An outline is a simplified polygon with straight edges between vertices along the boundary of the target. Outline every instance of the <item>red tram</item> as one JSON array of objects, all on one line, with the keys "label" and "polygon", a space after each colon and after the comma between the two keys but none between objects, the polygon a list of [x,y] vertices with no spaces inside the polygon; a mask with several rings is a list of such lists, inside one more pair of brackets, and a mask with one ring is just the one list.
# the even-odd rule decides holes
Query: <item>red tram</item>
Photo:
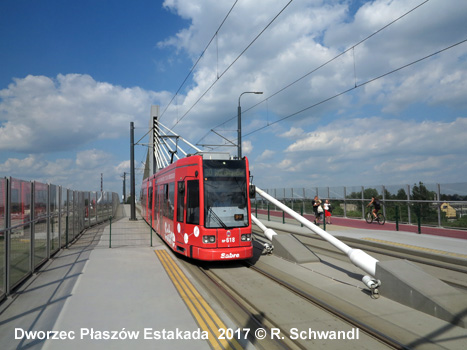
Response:
[{"label": "red tram", "polygon": [[200,155],[194,155],[179,160],[151,176],[143,181],[141,192],[142,216],[173,250],[188,257],[201,260],[232,260],[252,258],[253,250],[251,232],[251,213],[249,177],[249,169],[247,157],[240,160],[218,159],[208,159]]}]

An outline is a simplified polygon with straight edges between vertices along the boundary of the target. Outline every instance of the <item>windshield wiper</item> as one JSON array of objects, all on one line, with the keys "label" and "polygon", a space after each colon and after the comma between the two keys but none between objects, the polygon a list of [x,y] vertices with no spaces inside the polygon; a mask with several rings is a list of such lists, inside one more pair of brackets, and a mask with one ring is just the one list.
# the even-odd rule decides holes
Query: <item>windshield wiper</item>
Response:
[{"label": "windshield wiper", "polygon": [[214,217],[215,220],[225,229],[227,229],[227,226],[226,225],[213,210],[211,206],[208,211],[208,213],[211,213],[212,217]]}]

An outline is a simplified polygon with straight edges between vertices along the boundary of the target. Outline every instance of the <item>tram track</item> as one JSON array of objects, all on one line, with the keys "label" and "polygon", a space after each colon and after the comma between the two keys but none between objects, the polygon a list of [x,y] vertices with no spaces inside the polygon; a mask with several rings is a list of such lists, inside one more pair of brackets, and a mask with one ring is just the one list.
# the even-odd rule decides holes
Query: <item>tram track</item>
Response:
[{"label": "tram track", "polygon": [[[356,277],[355,283],[348,284],[333,277],[321,275],[307,268],[286,261],[278,257],[261,255],[262,248],[258,238],[255,243],[255,258],[242,262],[212,262],[194,261],[178,255],[178,261],[195,279],[209,295],[211,302],[223,310],[231,319],[229,326],[237,337],[246,335],[245,330],[248,334],[248,340],[256,349],[308,349],[312,348],[351,349],[373,348],[382,349],[448,349],[443,346],[439,347],[428,338],[393,320],[378,316],[372,309],[378,305],[371,306],[367,309],[371,300],[370,294]],[[359,336],[357,341],[346,341],[335,340],[331,343],[322,339],[296,338],[297,331],[330,329],[347,331],[358,328]],[[340,296],[317,283],[311,283],[302,277],[313,273],[323,280],[332,281],[334,288],[358,291],[360,303],[349,303],[345,297]],[[329,249],[321,249],[319,253],[334,257],[342,255]],[[303,269],[300,276],[287,270],[291,265]],[[258,330],[263,330],[267,336],[259,340],[256,336]],[[305,241],[315,252],[317,239],[312,238],[315,244]],[[360,248],[370,251],[371,245],[363,244]],[[237,339],[245,344],[246,339]],[[352,247],[357,245],[352,241]],[[272,337],[274,331],[276,336]]]},{"label": "tram track", "polygon": [[[380,261],[390,260],[395,258],[408,260],[439,279],[444,282],[458,289],[467,291],[467,267],[466,260],[453,256],[443,255],[421,250],[416,250],[400,246],[385,245],[385,244],[373,241],[368,241],[346,237],[337,237],[343,242],[356,249],[360,249],[370,254]],[[300,233],[292,233],[295,237],[316,254],[322,258],[327,257],[348,263],[348,257],[337,249],[319,237]],[[265,240],[260,230],[254,229],[256,239]],[[276,230],[277,234],[286,233],[290,233],[282,230]]]},{"label": "tram track", "polygon": [[[287,339],[271,339],[267,338],[259,340],[253,335],[260,329],[264,329],[269,334],[271,334],[271,330],[279,327],[266,317],[262,311],[256,308],[253,304],[243,297],[221,278],[216,273],[205,267],[199,266],[196,272],[198,280],[205,286],[210,285],[216,287],[208,289],[213,297],[218,301],[235,321],[238,327],[237,329],[248,330],[248,339],[257,347],[264,349],[278,350],[295,349],[306,349],[305,347],[295,344]],[[201,274],[204,278],[199,278]]]},{"label": "tram track", "polygon": [[[256,308],[253,304],[240,295],[220,278],[211,270],[213,263],[209,263],[203,262],[199,265],[194,265],[187,261],[183,261],[183,264],[210,295],[229,315],[236,324],[237,329],[241,330],[245,334],[244,330],[248,330],[248,339],[256,348],[272,350],[301,349],[305,349],[304,347],[298,346],[284,339],[277,339],[273,340],[267,338],[259,340],[253,336],[260,329],[264,329],[270,334],[271,329],[277,328],[277,326],[264,317],[264,313]],[[240,268],[246,268],[245,266],[239,265]]]},{"label": "tram track", "polygon": [[388,336],[369,325],[360,321],[351,315],[341,311],[324,300],[317,298],[293,284],[274,275],[264,269],[254,266],[250,266],[251,268],[260,273],[275,281],[282,286],[311,303],[324,310],[334,315],[345,322],[364,331],[365,333],[379,341],[390,349],[406,349],[406,347],[395,339],[389,336]]},{"label": "tram track", "polygon": [[[291,279],[258,262],[254,264],[246,262],[242,265],[230,266],[213,263],[204,263],[200,266],[188,264],[190,271],[196,278],[224,308],[235,321],[239,328],[250,328],[250,340],[256,347],[264,349],[308,349],[319,344],[329,346],[329,342],[312,339],[294,339],[298,331],[331,329],[341,330],[358,329],[359,340],[353,343],[336,343],[334,349],[362,349],[361,342],[369,343],[368,348],[407,349],[403,345],[393,338],[352,316],[352,312],[357,313],[362,312],[357,308],[347,307],[347,312],[339,310],[339,306],[335,307],[328,302],[312,295],[312,291],[307,291]],[[259,341],[255,336],[257,329],[265,329],[268,337]],[[243,286],[250,284],[261,285],[264,289],[243,288],[237,277],[244,280]],[[271,295],[281,296],[281,302],[267,301]],[[270,338],[274,331],[280,333],[280,337]]]}]

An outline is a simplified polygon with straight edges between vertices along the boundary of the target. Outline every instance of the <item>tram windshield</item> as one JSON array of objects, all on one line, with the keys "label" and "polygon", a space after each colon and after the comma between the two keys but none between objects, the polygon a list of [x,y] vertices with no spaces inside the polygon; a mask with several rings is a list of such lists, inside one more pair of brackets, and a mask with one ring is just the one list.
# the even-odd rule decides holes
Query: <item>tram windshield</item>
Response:
[{"label": "tram windshield", "polygon": [[208,228],[222,228],[245,227],[249,225],[248,210],[248,199],[247,192],[248,186],[246,174],[246,164],[245,160],[204,160],[203,162],[205,197],[205,226]]}]

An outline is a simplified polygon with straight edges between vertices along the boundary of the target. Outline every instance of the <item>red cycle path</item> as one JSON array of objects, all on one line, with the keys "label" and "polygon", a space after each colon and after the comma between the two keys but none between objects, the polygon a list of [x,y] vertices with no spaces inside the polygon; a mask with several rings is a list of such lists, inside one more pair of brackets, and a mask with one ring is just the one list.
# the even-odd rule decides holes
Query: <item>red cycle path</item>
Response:
[{"label": "red cycle path", "polygon": [[[376,221],[371,224],[367,224],[365,220],[361,219],[354,219],[338,217],[332,217],[332,224],[335,225],[363,229],[391,231],[396,231],[396,224],[393,222],[387,222],[383,225],[379,225]],[[434,235],[454,238],[467,239],[467,230],[451,229],[437,227],[421,226],[421,233],[424,234]],[[399,231],[411,232],[418,233],[418,225],[399,224]],[[274,211],[270,210],[270,215],[276,217],[282,217],[282,211]],[[313,222],[315,215],[305,214],[304,217]],[[267,210],[263,209],[258,209],[258,214],[267,215]],[[285,218],[291,218],[291,215],[285,214]]]}]

